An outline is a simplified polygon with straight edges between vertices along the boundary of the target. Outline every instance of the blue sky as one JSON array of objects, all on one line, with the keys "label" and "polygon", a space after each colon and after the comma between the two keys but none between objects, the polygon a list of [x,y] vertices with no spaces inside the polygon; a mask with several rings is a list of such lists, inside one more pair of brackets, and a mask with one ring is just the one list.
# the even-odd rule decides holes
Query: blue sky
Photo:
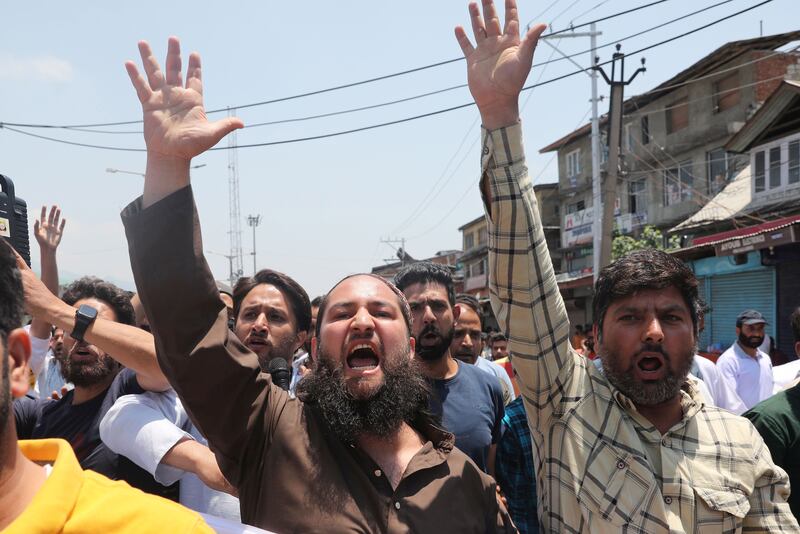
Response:
[{"label": "blue sky", "polygon": [[[16,3],[4,8],[4,31],[0,41],[0,122],[77,124],[140,119],[140,108],[122,64],[126,59],[138,59],[136,41],[147,39],[162,59],[168,35],[180,36],[184,53],[197,49],[203,57],[206,108],[231,107],[365,79],[461,56],[452,31],[456,24],[468,25],[466,1],[442,0],[413,5],[394,2],[194,2],[143,2],[80,2]],[[257,229],[258,264],[292,274],[314,297],[346,274],[368,270],[394,254],[379,238],[406,237],[408,252],[417,258],[460,246],[459,226],[482,213],[476,182],[479,169],[477,110],[470,108],[376,130],[316,141],[238,150],[242,217],[260,213],[263,222]],[[63,275],[94,274],[133,287],[119,211],[142,191],[140,176],[106,173],[108,167],[143,172],[145,161],[143,153],[105,151],[58,144],[0,130],[0,173],[13,177],[18,195],[27,201],[32,222],[42,204],[58,203],[69,221],[58,259]],[[797,29],[795,0],[776,0],[754,11],[646,53],[648,71],[627,89],[628,96],[648,90],[728,41],[757,37],[761,20],[765,35]],[[240,111],[246,125],[381,103],[466,82],[463,61],[442,67],[342,91]],[[551,154],[539,155],[537,150],[583,123],[589,109],[590,80],[583,74],[527,92],[522,115],[531,173],[543,182],[556,180],[557,169]],[[311,121],[246,129],[237,133],[240,145],[314,135],[390,121],[471,101],[467,89],[462,89],[385,108]],[[193,178],[206,250],[227,253],[227,152],[218,151],[198,157]],[[523,24],[536,15],[556,30],[643,4],[625,0],[552,0],[519,3]],[[599,24],[601,45],[716,2],[672,0],[643,11]],[[735,0],[707,12],[623,43],[623,51],[634,50],[758,3]],[[67,140],[113,146],[143,147],[141,135],[29,130]],[[568,61],[534,68],[528,83],[576,70]],[[571,38],[557,43],[568,54],[588,49],[588,38]],[[228,262],[221,256],[207,255],[216,277],[227,278]],[[249,254],[253,235],[243,219],[242,248]],[[551,48],[541,44],[535,57],[539,63],[551,57]],[[252,271],[252,257],[244,256],[245,273]],[[611,57],[611,46],[598,51],[603,60]],[[416,209],[438,191],[424,210]],[[116,129],[136,132],[137,124]],[[586,66],[589,53],[577,59]],[[32,245],[35,266],[39,249]]]}]

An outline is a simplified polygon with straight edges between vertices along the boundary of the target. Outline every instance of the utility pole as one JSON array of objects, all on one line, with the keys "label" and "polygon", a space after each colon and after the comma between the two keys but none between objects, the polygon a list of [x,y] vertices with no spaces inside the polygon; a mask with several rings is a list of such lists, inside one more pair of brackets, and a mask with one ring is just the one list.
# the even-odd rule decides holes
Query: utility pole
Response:
[{"label": "utility pole", "polygon": [[[601,201],[600,138],[598,108],[597,70],[591,69],[591,78],[592,93],[591,102],[592,108],[591,129],[592,175],[593,219],[592,225],[593,235],[593,281],[596,282],[600,272],[600,255],[596,252],[601,249],[602,239],[602,217],[600,209]],[[590,25],[591,40],[590,65],[593,65],[596,60],[596,41],[595,22]]]},{"label": "utility pole", "polygon": [[[243,264],[241,238],[241,222],[239,196],[238,159],[237,148],[236,150],[237,141],[236,130],[227,135],[228,137],[229,204],[229,230],[231,273],[231,285],[233,286],[238,278],[243,275]],[[235,109],[228,108],[228,116],[231,117],[235,115]]]},{"label": "utility pole", "polygon": [[[596,30],[596,25],[592,22],[589,32],[574,32],[567,34],[559,34],[557,38],[572,37],[590,37],[590,68],[586,69],[550,42],[547,36],[541,38],[544,42],[590,76],[591,80],[591,93],[592,115],[591,119],[592,181],[593,213],[593,250],[598,251],[601,245],[602,233],[600,220],[601,188],[600,155],[600,133],[599,128],[598,105],[597,74],[593,66],[596,59],[596,37],[603,34]],[[599,272],[599,255],[595,253],[593,257],[593,271],[595,282]]]},{"label": "utility pole", "polygon": [[[408,256],[405,246],[405,238],[393,238],[382,239],[381,237],[380,242],[386,244],[395,250],[399,259],[401,263],[401,267],[405,266],[406,260]],[[394,258],[389,259],[385,259],[383,260],[389,262],[391,261],[395,261]],[[399,249],[394,246],[396,244],[401,244]]]},{"label": "utility pole", "polygon": [[[614,224],[614,210],[617,194],[617,185],[619,166],[619,157],[621,138],[624,87],[630,84],[639,73],[646,71],[644,57],[641,61],[642,66],[636,70],[630,78],[625,81],[624,62],[624,54],[620,52],[621,44],[616,44],[616,51],[612,57],[611,77],[609,77],[599,64],[599,57],[595,57],[595,65],[593,69],[601,74],[610,87],[609,128],[608,141],[609,153],[607,163],[607,171],[602,190],[602,233],[601,246],[599,251],[595,248],[595,257],[599,256],[599,263],[594,275],[596,280],[600,269],[607,265],[611,262]],[[615,80],[617,62],[619,62],[619,80]],[[595,218],[599,212],[600,205],[594,205]]]},{"label": "utility pole", "polygon": [[252,227],[253,239],[253,247],[252,251],[253,261],[253,275],[255,275],[257,271],[256,252],[256,228],[260,223],[261,219],[260,215],[248,215],[247,219],[248,225]]},{"label": "utility pole", "polygon": [[225,258],[229,261],[229,277],[228,279],[230,287],[233,288],[238,280],[241,273],[236,273],[234,270],[234,256],[227,254],[206,250],[206,253],[221,256]]}]

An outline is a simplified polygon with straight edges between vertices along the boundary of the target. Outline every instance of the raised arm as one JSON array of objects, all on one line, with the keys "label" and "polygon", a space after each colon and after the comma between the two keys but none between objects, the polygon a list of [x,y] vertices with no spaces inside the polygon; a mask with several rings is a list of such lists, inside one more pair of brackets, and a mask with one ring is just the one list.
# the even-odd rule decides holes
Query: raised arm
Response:
[{"label": "raised arm", "polygon": [[[249,351],[229,329],[227,311],[219,296],[213,276],[204,257],[198,216],[189,182],[189,160],[212,146],[231,130],[242,126],[241,120],[228,118],[214,123],[207,120],[203,107],[199,54],[190,54],[186,82],[182,84],[180,50],[177,38],[170,38],[164,75],[146,42],[139,45],[147,80],[140,75],[132,61],[125,65],[142,104],[148,161],[143,196],[128,206],[122,214],[128,240],[131,263],[137,289],[154,335],[159,362],[194,423],[206,438],[228,480],[238,485],[247,466],[263,450],[264,442],[250,443],[251,428],[262,426],[289,396],[270,387],[269,378],[261,372],[256,355]],[[256,452],[248,450],[249,445],[261,448]]]},{"label": "raised arm", "polygon": [[[170,387],[166,378],[159,367],[156,357],[153,338],[151,334],[138,328],[98,317],[86,331],[84,337],[88,342],[99,347],[125,366],[136,372],[138,382],[144,389],[152,391],[164,391]],[[20,256],[17,256],[17,264],[22,276],[25,298],[25,308],[30,315],[44,323],[56,325],[67,333],[72,332],[75,325],[75,309],[54,295],[35,275]]]},{"label": "raised arm", "polygon": [[[66,220],[61,218],[61,209],[54,205],[48,214],[46,206],[42,206],[40,217],[34,223],[34,235],[40,249],[41,279],[44,284],[54,295],[58,295],[59,286],[58,271],[56,257],[56,252],[62,238]],[[31,323],[31,335],[41,339],[46,339],[50,337],[51,324],[41,318],[34,317]],[[31,366],[37,372],[32,361]]]},{"label": "raised arm", "polygon": [[547,249],[533,187],[526,168],[519,117],[518,99],[530,70],[537,41],[546,26],[534,25],[520,40],[518,15],[515,0],[505,2],[505,23],[503,29],[492,0],[483,0],[483,18],[475,2],[469,6],[475,46],[470,42],[463,28],[456,27],[456,36],[467,61],[469,88],[478,107],[483,123],[482,169],[481,188],[489,224],[489,253],[491,302],[501,328],[506,334],[532,426],[537,426],[539,418],[548,416],[541,410],[552,410],[559,397],[557,393],[566,374],[570,373],[574,362],[569,347],[569,327],[566,311],[558,290],[551,260]]},{"label": "raised arm", "polygon": [[144,127],[144,135],[147,148],[147,163],[142,207],[145,208],[189,184],[189,166],[191,159],[209,149],[232,130],[244,127],[241,119],[230,117],[212,122],[208,121],[203,105],[201,62],[199,53],[190,53],[185,85],[183,84],[180,45],[177,37],[171,37],[168,42],[166,73],[163,72],[148,43],[144,41],[139,42],[139,49],[147,79],[140,74],[134,61],[125,62],[125,66],[142,106]]}]

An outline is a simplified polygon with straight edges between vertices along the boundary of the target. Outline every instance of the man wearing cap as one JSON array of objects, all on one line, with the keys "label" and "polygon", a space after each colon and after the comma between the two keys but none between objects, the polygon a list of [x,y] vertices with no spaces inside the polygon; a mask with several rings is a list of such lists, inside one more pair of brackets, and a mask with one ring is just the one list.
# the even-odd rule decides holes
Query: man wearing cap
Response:
[{"label": "man wearing cap", "polygon": [[773,379],[772,364],[769,356],[758,348],[764,340],[766,321],[761,313],[755,310],[745,310],[737,317],[736,326],[737,341],[718,358],[717,365],[725,381],[738,393],[748,410],[773,394]]}]

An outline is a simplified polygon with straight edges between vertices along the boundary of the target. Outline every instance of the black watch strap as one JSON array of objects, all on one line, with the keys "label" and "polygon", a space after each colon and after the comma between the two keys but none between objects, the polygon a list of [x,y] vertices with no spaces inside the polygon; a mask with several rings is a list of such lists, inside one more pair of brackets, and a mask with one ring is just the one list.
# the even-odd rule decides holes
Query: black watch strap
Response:
[{"label": "black watch strap", "polygon": [[70,334],[72,338],[79,341],[83,341],[85,333],[89,326],[93,323],[97,316],[97,309],[83,303],[76,312],[75,319],[75,324],[72,333]]}]

